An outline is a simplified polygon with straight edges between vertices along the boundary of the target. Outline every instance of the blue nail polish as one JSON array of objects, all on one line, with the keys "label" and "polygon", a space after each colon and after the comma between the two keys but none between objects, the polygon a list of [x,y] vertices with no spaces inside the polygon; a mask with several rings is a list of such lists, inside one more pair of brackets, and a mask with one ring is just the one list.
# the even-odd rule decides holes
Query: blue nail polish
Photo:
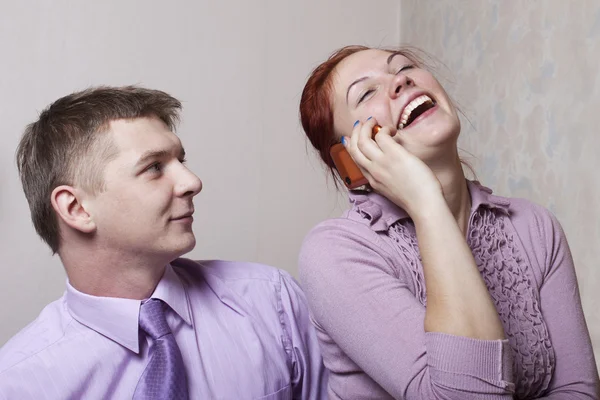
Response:
[{"label": "blue nail polish", "polygon": [[342,136],[341,141],[341,142],[344,146],[346,145],[346,141],[345,136]]},{"label": "blue nail polish", "polygon": [[356,127],[358,125],[360,121],[358,120],[356,120],[353,126],[354,127]]},{"label": "blue nail polish", "polygon": [[367,119],[368,122],[371,118],[372,120],[372,116],[371,116]]}]

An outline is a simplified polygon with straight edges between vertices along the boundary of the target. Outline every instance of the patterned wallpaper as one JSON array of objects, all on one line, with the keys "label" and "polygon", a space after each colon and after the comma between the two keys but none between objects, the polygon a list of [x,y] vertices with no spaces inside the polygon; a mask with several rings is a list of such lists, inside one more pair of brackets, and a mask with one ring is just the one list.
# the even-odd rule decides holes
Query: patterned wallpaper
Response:
[{"label": "patterned wallpaper", "polygon": [[574,257],[584,309],[595,349],[596,361],[600,364],[600,2],[593,0],[563,1],[527,0],[401,0],[401,42],[421,48],[437,59],[436,73],[469,120],[464,120],[460,143],[466,159],[472,164],[480,181],[500,195],[527,198],[547,207],[557,216],[566,232]]}]

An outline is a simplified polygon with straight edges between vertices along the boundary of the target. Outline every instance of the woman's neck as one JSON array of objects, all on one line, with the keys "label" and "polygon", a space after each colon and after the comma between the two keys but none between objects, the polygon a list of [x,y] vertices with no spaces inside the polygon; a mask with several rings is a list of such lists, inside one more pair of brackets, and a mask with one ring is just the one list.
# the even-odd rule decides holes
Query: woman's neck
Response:
[{"label": "woman's neck", "polygon": [[457,157],[451,164],[437,167],[435,166],[431,167],[434,173],[438,179],[442,187],[444,197],[449,208],[463,233],[467,231],[471,208],[471,199],[463,169],[459,158]]}]

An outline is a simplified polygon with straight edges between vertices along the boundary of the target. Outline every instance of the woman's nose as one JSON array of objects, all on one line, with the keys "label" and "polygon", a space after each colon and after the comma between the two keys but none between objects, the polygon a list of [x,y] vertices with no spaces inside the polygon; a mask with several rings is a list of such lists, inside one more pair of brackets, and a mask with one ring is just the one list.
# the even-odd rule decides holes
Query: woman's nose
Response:
[{"label": "woman's nose", "polygon": [[399,97],[402,92],[408,87],[414,85],[414,83],[409,77],[402,73],[399,73],[393,77],[392,82],[390,86],[390,92],[389,94],[391,98],[395,98]]}]

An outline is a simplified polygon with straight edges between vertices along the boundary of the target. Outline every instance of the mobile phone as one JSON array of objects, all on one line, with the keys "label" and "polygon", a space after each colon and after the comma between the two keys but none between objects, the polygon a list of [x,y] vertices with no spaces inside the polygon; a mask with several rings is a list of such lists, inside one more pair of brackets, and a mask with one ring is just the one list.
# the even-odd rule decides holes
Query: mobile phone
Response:
[{"label": "mobile phone", "polygon": [[[342,143],[336,143],[330,149],[330,155],[334,163],[336,169],[342,180],[348,189],[356,189],[369,184],[368,181],[364,176],[345,148]],[[381,128],[379,125],[374,125],[372,133],[372,138],[378,133]]]}]

